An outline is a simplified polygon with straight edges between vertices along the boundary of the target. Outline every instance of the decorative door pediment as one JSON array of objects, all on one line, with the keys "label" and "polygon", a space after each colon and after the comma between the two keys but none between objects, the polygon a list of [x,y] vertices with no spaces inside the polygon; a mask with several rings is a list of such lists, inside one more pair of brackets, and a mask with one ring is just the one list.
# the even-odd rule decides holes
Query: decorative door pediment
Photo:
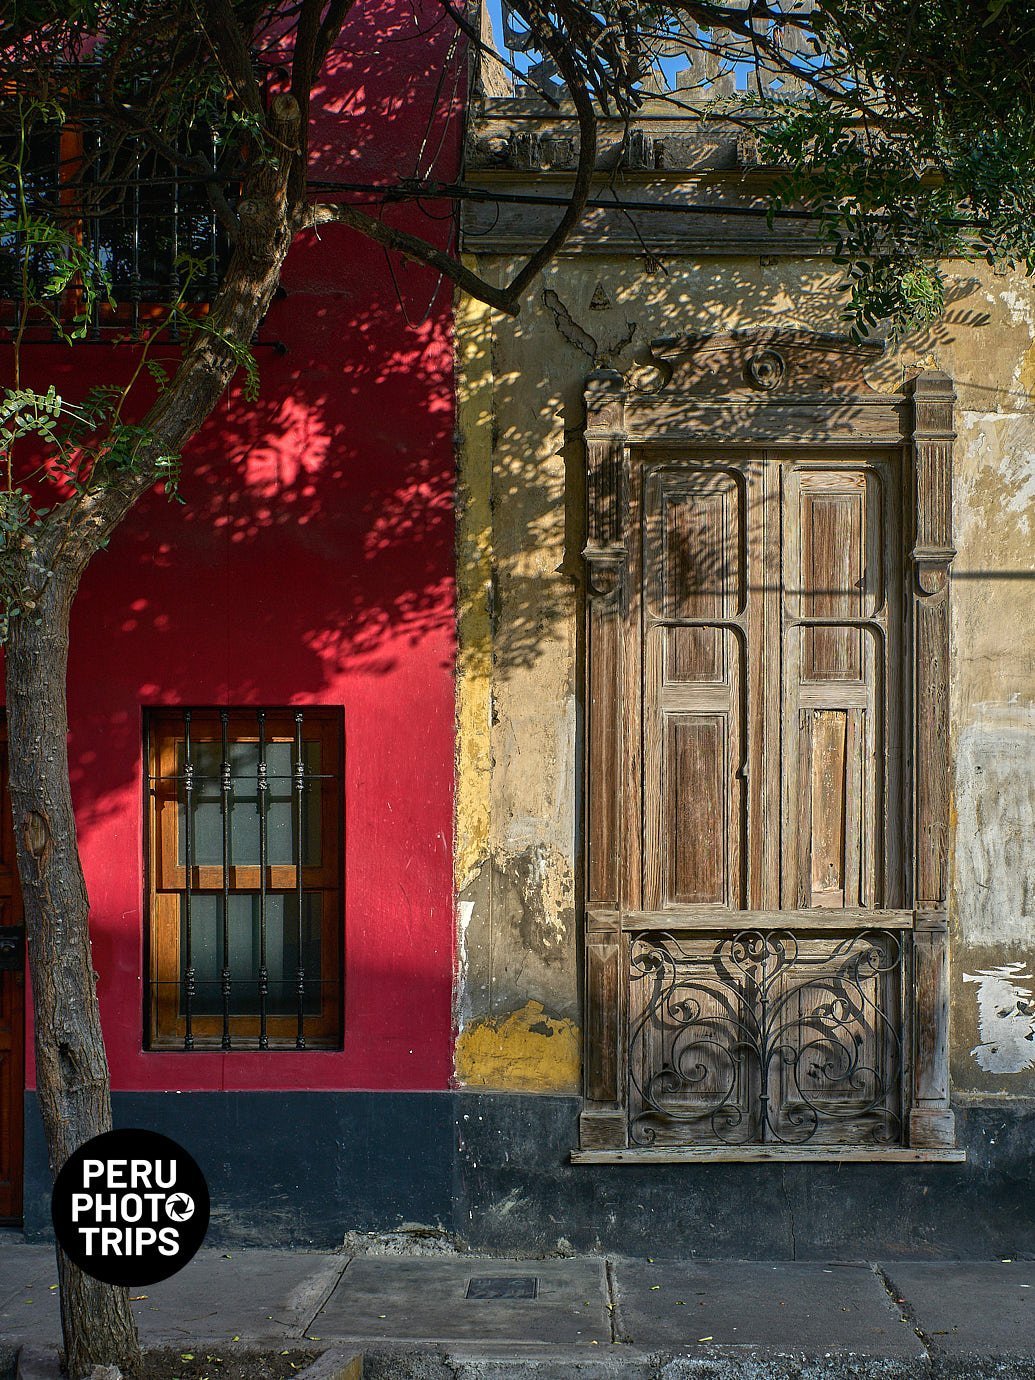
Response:
[{"label": "decorative door pediment", "polygon": [[663,369],[665,390],[731,398],[762,392],[794,398],[811,397],[839,398],[873,394],[864,372],[883,356],[882,343],[855,344],[838,335],[783,328],[753,330],[736,330],[658,338],[651,342],[651,358]]}]

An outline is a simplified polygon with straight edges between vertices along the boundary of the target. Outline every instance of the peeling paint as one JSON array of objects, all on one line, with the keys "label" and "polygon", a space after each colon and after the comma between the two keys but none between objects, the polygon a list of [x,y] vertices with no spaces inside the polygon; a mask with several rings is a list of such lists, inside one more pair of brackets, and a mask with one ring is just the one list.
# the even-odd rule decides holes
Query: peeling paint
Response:
[{"label": "peeling paint", "polygon": [[470,926],[474,911],[474,901],[461,899],[457,902],[457,956],[456,989],[454,996],[454,1025],[459,1024],[460,1014],[457,1004],[457,998],[466,985],[469,962],[469,952],[468,947]]},{"label": "peeling paint", "polygon": [[1035,311],[1030,294],[1011,287],[1001,289],[998,294],[999,298],[1007,308],[1010,315],[1011,323],[1015,325],[1025,325],[1031,328],[1035,327]]},{"label": "peeling paint", "polygon": [[1032,976],[1021,962],[1013,962],[998,967],[982,970],[976,974],[963,974],[963,982],[978,984],[977,996],[980,1043],[970,1052],[984,1072],[1017,1074],[1035,1067],[1035,1001],[1031,987],[1021,983],[1031,981]]},{"label": "peeling paint", "polygon": [[[461,630],[459,656],[457,885],[462,958],[457,1001],[458,1073],[503,1088],[526,1087],[527,1064],[507,1066],[507,1021],[536,1001],[558,1017],[581,1025],[576,914],[584,686],[580,680],[580,553],[584,544],[583,390],[591,362],[611,341],[620,346],[615,362],[637,388],[655,388],[659,379],[643,342],[681,329],[718,330],[770,323],[837,331],[839,272],[810,260],[669,257],[667,274],[648,275],[630,257],[597,254],[557,259],[544,273],[541,301],[512,322],[473,307],[458,315]],[[956,778],[952,817],[953,1059],[959,1087],[1035,1094],[1035,1051],[1020,1008],[1035,974],[1035,664],[1031,633],[1031,554],[1035,517],[1035,294],[1020,274],[1002,279],[980,265],[961,265],[950,285],[949,309],[936,325],[893,346],[867,374],[874,387],[898,392],[921,367],[943,367],[955,381],[958,398],[954,455],[954,543],[950,745]],[[996,982],[1013,983],[1012,1016],[994,996],[980,1029],[975,987],[994,992]],[[494,280],[506,280],[515,263],[483,255],[477,265]],[[536,1018],[529,1019],[521,1042],[551,1044]],[[998,1076],[1004,1058],[1022,1074],[1018,1080]],[[1028,965],[1004,974],[996,966],[1012,962]]]},{"label": "peeling paint", "polygon": [[1029,949],[1035,940],[1035,708],[1021,705],[978,705],[977,720],[961,732],[956,758],[955,892],[961,936],[967,944],[1022,945]]},{"label": "peeling paint", "polygon": [[1001,410],[989,412],[964,411],[965,432],[961,447],[965,448],[957,477],[959,496],[965,502],[960,517],[962,534],[974,525],[982,536],[989,520],[995,521],[999,548],[1010,534],[999,530],[1004,514],[1014,519],[1023,538],[1029,535],[1035,515],[1035,459],[1030,412]]},{"label": "peeling paint", "polygon": [[546,845],[533,846],[513,852],[499,847],[480,865],[459,899],[462,948],[456,1008],[457,1027],[467,1027],[484,1018],[498,1018],[521,1007],[532,998],[558,1016],[577,1019],[577,994],[573,991],[572,975],[576,972],[574,906],[568,862]]},{"label": "peeling paint", "polygon": [[550,1017],[541,1002],[530,1000],[524,1007],[497,1021],[490,1018],[476,1022],[461,1031],[456,1044],[456,1075],[458,1082],[467,1087],[487,1087],[540,1092],[574,1093],[578,1087],[580,1071],[580,1033],[574,1021]]},{"label": "peeling paint", "polygon": [[507,866],[516,883],[522,904],[521,936],[526,947],[547,961],[556,961],[567,955],[574,922],[574,911],[570,904],[571,888],[570,870],[566,861],[543,843],[539,843],[512,858]]}]

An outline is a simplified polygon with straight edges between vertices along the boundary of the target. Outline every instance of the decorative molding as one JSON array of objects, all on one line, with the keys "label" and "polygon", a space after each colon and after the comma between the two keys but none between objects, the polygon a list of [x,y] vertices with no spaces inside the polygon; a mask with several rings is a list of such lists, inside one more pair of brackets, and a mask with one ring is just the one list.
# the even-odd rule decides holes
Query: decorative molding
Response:
[{"label": "decorative molding", "polygon": [[735,400],[745,389],[775,392],[805,401],[820,398],[869,397],[878,396],[865,377],[865,369],[881,358],[884,350],[883,342],[856,344],[846,336],[789,328],[750,328],[658,338],[650,343],[652,358],[665,372],[664,388]]},{"label": "decorative molding", "polygon": [[940,1148],[954,1144],[955,1126],[949,1099],[948,1050],[949,1010],[949,944],[945,909],[948,891],[951,778],[949,751],[949,575],[955,552],[952,540],[952,451],[955,394],[951,377],[934,369],[920,374],[912,383],[912,458],[915,590],[912,605],[913,639],[913,725],[914,903],[917,909],[914,936],[914,1054],[913,1105],[910,1116],[910,1145]]},{"label": "decorative molding", "polygon": [[610,368],[595,369],[588,377],[585,393],[587,438],[600,433],[610,434],[624,432],[624,405],[626,394],[625,380],[621,374]]},{"label": "decorative molding", "polygon": [[939,595],[947,588],[951,562],[957,552],[951,548],[934,550],[915,548],[910,556],[913,563],[918,595],[927,597]]},{"label": "decorative molding", "polygon": [[864,373],[883,353],[883,343],[854,344],[847,337],[792,328],[755,328],[658,338],[650,343],[650,357],[662,377],[655,388],[635,388],[614,370],[598,370],[588,378],[586,396],[587,442],[606,435],[630,443],[713,443],[716,439],[747,444],[901,444],[910,438],[910,400],[900,394],[881,394],[870,385]]},{"label": "decorative molding", "polygon": [[605,547],[587,546],[582,553],[587,565],[589,590],[592,596],[606,599],[617,595],[621,590],[627,566],[627,549],[624,544],[615,544]]},{"label": "decorative molding", "polygon": [[958,1163],[966,1161],[966,1151],[950,1147],[905,1147],[872,1149],[834,1146],[807,1148],[777,1145],[768,1146],[678,1148],[653,1149],[647,1148],[598,1148],[589,1140],[583,1138],[581,1148],[570,1152],[571,1162],[577,1164],[636,1164],[641,1165],[723,1163]]}]

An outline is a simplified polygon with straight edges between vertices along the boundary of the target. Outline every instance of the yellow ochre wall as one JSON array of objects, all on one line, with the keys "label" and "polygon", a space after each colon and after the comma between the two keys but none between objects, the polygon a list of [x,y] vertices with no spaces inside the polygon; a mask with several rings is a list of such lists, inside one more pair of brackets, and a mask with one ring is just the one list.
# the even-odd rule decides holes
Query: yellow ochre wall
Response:
[{"label": "yellow ochre wall", "polygon": [[[760,326],[842,330],[838,269],[815,258],[670,258],[652,274],[637,257],[583,254],[555,260],[512,320],[461,297],[456,318],[459,419],[459,639],[456,867],[459,949],[456,1003],[456,1081],[461,1086],[559,1093],[578,1092],[580,1052],[579,974],[575,938],[579,777],[581,610],[583,517],[582,393],[595,360],[649,379],[647,342],[660,335]],[[1035,398],[1035,290],[1022,276],[962,263],[950,268],[948,309],[938,324],[890,349],[870,377],[881,388],[898,388],[920,367],[940,367],[954,379],[957,393],[954,488],[956,560],[953,577],[952,751],[956,772],[951,909],[953,981],[952,1058],[955,1098],[1035,1095]],[[478,271],[501,281],[514,264],[482,256]]]}]

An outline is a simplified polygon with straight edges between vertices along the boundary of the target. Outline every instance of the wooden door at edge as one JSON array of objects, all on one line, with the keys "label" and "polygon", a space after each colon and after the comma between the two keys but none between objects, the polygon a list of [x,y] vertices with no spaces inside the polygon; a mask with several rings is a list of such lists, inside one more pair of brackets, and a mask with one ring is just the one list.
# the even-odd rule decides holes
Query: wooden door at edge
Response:
[{"label": "wooden door at edge", "polygon": [[[0,1222],[20,1221],[22,1213],[24,1054],[24,971],[21,959],[23,950],[19,940],[15,969],[0,967]],[[23,925],[23,915],[17,870],[9,794],[6,731],[0,726],[0,928]]]}]

